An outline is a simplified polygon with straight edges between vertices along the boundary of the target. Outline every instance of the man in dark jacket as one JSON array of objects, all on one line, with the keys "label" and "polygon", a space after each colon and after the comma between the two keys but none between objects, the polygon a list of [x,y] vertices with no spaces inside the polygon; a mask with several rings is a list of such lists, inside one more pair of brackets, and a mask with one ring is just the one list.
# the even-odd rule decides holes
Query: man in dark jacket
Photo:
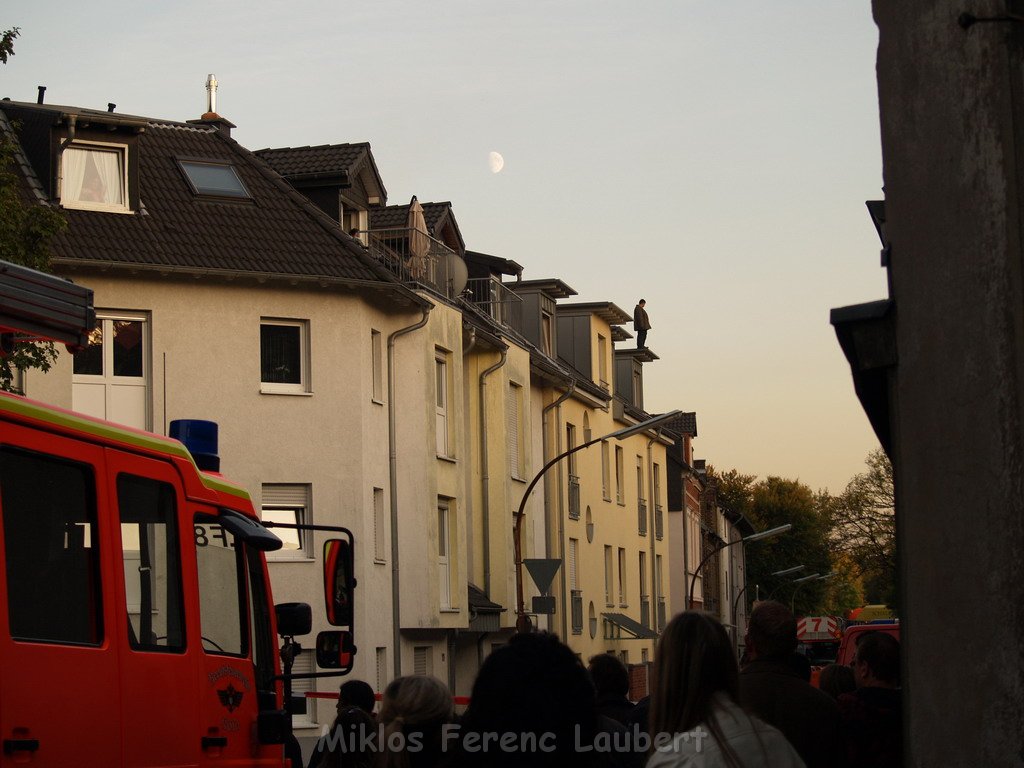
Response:
[{"label": "man in dark jacket", "polygon": [[854,692],[840,695],[838,702],[842,717],[842,730],[850,766],[875,766],[879,768],[895,768],[902,765],[902,715],[901,692],[899,688],[900,668],[900,643],[891,635],[880,632],[869,632],[859,638],[852,666],[857,687]]},{"label": "man in dark jacket", "polygon": [[796,622],[791,612],[779,602],[767,601],[758,604],[751,613],[745,642],[750,661],[740,672],[740,702],[758,717],[782,731],[809,768],[842,764],[843,758],[839,745],[840,719],[838,705],[829,695],[811,686],[797,671],[791,658],[797,644]]},{"label": "man in dark jacket", "polygon": [[647,313],[644,307],[646,303],[644,299],[640,299],[634,310],[633,320],[634,330],[637,334],[637,349],[646,348],[646,338],[648,330],[652,327]]}]

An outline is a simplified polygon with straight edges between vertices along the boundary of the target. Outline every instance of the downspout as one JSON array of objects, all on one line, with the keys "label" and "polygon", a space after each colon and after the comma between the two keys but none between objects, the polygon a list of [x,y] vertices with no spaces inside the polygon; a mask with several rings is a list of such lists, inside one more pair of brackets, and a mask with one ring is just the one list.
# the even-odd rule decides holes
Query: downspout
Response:
[{"label": "downspout", "polygon": [[654,603],[652,607],[652,623],[655,627],[659,627],[659,618],[658,609],[660,602],[660,592],[662,587],[657,578],[656,537],[656,516],[655,511],[658,501],[655,497],[655,490],[653,480],[652,445],[657,438],[650,438],[647,443],[646,449],[648,469],[648,481],[650,490],[651,502],[649,508],[649,521],[650,551],[652,574],[652,584],[654,588]]},{"label": "downspout", "polygon": [[[500,351],[500,359],[493,365],[489,367],[480,374],[480,396],[481,451],[482,491],[482,528],[484,581],[483,588],[486,595],[490,598],[491,592],[491,582],[489,524],[489,463],[486,394],[486,379],[489,375],[503,366],[507,361],[507,348]],[[524,403],[524,411],[528,413],[528,404]]]},{"label": "downspout", "polygon": [[397,338],[419,329],[426,325],[432,305],[422,309],[422,317],[417,323],[395,331],[388,336],[387,349],[388,381],[388,414],[390,517],[392,539],[391,543],[392,573],[392,603],[394,676],[399,677],[401,673],[399,554],[397,486],[396,420],[395,397],[395,358],[394,349]]},{"label": "downspout", "polygon": [[689,543],[688,539],[689,517],[689,510],[687,502],[688,498],[688,484],[692,476],[692,472],[688,470],[682,473],[682,494],[683,516],[683,562],[684,588],[686,591],[683,598],[684,602],[684,610],[688,611],[692,610],[692,606],[689,602],[689,586],[691,577],[689,571]]},{"label": "downspout", "polygon": [[[568,637],[568,612],[566,608],[566,581],[564,555],[564,523],[560,514],[558,526],[558,533],[559,539],[558,552],[562,557],[563,565],[560,569],[560,602],[562,617],[562,638]],[[547,447],[548,440],[547,421],[548,411],[558,407],[574,393],[576,386],[575,380],[569,378],[567,391],[557,399],[542,409],[542,452],[546,462],[548,456],[555,456]],[[545,529],[546,553],[549,558],[552,553],[550,538],[547,534],[551,531],[551,511],[550,506],[547,502],[548,497],[547,488],[545,486]],[[560,430],[556,430],[556,441],[560,434]]]},{"label": "downspout", "polygon": [[[77,115],[72,114],[67,116],[68,124],[68,135],[60,144],[58,150],[58,155],[62,155],[63,151],[74,141],[76,137]],[[59,195],[63,188],[63,161],[57,163],[58,167],[57,174],[57,194]]]}]

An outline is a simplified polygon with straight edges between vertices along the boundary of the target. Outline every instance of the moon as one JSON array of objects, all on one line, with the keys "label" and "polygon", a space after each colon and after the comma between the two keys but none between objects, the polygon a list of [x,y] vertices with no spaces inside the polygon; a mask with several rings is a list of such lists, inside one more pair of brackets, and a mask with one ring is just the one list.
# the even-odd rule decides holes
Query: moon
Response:
[{"label": "moon", "polygon": [[504,159],[502,155],[496,151],[491,151],[488,156],[488,161],[491,172],[495,174],[500,173],[504,166]]}]

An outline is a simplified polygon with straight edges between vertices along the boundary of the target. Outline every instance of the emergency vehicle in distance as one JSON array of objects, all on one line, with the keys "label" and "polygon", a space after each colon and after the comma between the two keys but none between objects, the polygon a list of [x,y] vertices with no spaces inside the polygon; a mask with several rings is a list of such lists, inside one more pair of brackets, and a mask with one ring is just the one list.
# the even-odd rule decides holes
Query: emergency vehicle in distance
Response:
[{"label": "emergency vehicle in distance", "polygon": [[[282,542],[260,522],[246,491],[221,477],[210,422],[178,422],[172,431],[199,443],[191,454],[180,441],[116,425],[6,393],[0,393],[0,706],[0,766],[285,766],[283,745],[291,733],[290,662],[297,647],[293,637],[311,632],[312,614],[308,604],[273,604],[264,552],[279,548]],[[0,262],[0,332],[81,347],[95,323],[91,291],[51,275]],[[333,671],[300,677],[347,674],[353,663],[353,538],[345,528],[302,526],[341,533],[324,544],[324,584],[329,624],[346,628],[317,635],[317,665]]]},{"label": "emergency vehicle in distance", "polygon": [[798,650],[806,656],[811,666],[811,683],[816,686],[822,668],[836,661],[842,634],[842,619],[834,616],[814,616],[797,619],[797,628]]}]

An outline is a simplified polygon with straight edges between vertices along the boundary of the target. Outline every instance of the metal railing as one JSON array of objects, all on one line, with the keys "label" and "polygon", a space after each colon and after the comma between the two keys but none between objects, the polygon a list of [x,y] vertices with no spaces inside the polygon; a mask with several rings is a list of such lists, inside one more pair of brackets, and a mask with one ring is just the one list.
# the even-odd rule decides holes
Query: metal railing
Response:
[{"label": "metal railing", "polygon": [[655,535],[657,540],[663,540],[663,509],[662,505],[655,503]]},{"label": "metal railing", "polygon": [[497,322],[502,325],[518,332],[522,332],[522,299],[506,286],[499,279],[493,278],[475,278],[468,280],[466,288],[467,298]]},{"label": "metal railing", "polygon": [[571,590],[571,610],[572,630],[573,634],[581,634],[583,627],[583,599],[581,590]]},{"label": "metal railing", "polygon": [[641,595],[640,602],[640,624],[645,627],[650,628],[651,624],[651,610],[650,597],[647,595]]},{"label": "metal railing", "polygon": [[638,499],[638,531],[639,535],[646,536],[648,528],[647,515],[647,505],[645,499]]},{"label": "metal railing", "polygon": [[419,230],[411,228],[369,230],[360,233],[366,240],[370,255],[403,282],[422,285],[449,299],[455,298],[453,280],[456,275],[452,260],[461,260],[457,253],[441,242]]},{"label": "metal railing", "polygon": [[570,474],[568,484],[568,514],[570,519],[578,520],[580,516],[580,484],[578,476]]}]

